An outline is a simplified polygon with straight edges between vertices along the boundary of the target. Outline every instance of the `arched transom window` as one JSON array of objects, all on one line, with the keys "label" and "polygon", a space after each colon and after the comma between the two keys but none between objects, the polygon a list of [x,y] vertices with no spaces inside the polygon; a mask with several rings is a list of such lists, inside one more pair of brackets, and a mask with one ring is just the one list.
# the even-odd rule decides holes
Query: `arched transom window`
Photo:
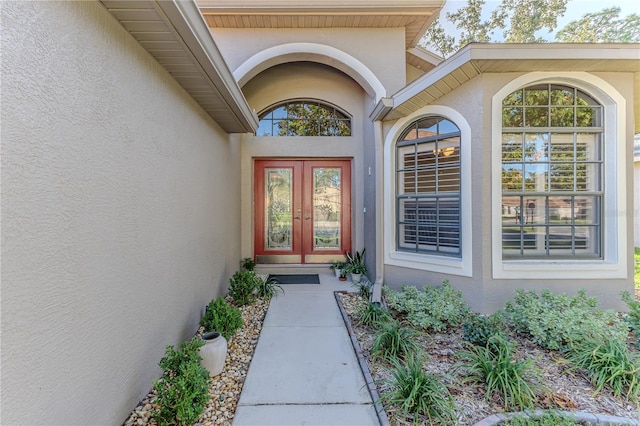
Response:
[{"label": "arched transom window", "polygon": [[293,100],[273,106],[260,114],[259,128],[256,133],[257,136],[351,136],[351,117],[336,107],[322,102],[309,100]]},{"label": "arched transom window", "polygon": [[603,177],[603,133],[602,106],[589,95],[574,87],[554,84],[538,84],[514,91],[502,100],[502,258],[602,258]]},{"label": "arched transom window", "polygon": [[417,120],[407,127],[396,142],[396,247],[398,251],[425,253],[461,257],[461,196],[460,129],[452,122],[440,116],[431,116]]}]

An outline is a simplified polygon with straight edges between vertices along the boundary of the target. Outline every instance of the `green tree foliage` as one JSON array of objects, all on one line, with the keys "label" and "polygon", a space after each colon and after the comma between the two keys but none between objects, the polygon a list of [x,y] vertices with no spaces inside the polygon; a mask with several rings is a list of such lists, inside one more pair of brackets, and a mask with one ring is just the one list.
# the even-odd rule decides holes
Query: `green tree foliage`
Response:
[{"label": "green tree foliage", "polygon": [[[424,46],[432,49],[443,57],[447,57],[471,42],[482,42],[533,43],[546,42],[550,34],[556,29],[558,18],[564,15],[569,0],[502,0],[501,4],[489,14],[484,12],[485,0],[467,0],[466,6],[438,18],[427,31],[422,41]],[[597,42],[618,43],[640,42],[640,15],[634,14],[620,18],[621,8],[611,7],[595,13],[585,14],[582,18],[567,25],[556,34],[555,40],[560,42],[583,43]],[[441,24],[446,21],[454,25],[459,32],[459,36],[455,37],[447,33]]]},{"label": "green tree foliage", "polygon": [[640,42],[640,15],[636,14],[632,14],[625,17],[620,17],[621,9],[618,7],[611,7],[598,12],[585,14],[581,19],[571,22],[556,34],[556,40],[560,42],[567,42],[571,43],[580,42],[584,42],[595,43],[599,42],[610,43],[636,43]]}]

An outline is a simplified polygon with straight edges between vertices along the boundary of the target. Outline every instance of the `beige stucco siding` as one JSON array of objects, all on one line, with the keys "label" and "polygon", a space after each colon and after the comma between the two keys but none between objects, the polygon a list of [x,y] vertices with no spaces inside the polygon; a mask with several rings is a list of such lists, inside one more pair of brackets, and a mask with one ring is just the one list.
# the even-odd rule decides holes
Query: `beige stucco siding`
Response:
[{"label": "beige stucco siding", "polygon": [[20,49],[3,49],[2,68],[2,407],[2,424],[120,424],[160,374],[157,364],[166,347],[192,337],[205,304],[222,292],[239,259],[239,186],[237,182],[238,153],[226,135],[112,17],[97,2],[2,2],[2,37],[5,47],[19,45]]},{"label": "beige stucco siding", "polygon": [[[284,29],[237,29],[213,28],[212,32],[215,40],[232,71],[236,70],[253,56],[270,48],[286,45],[304,43],[316,44],[336,49],[353,58],[371,71],[384,87],[389,96],[406,85],[406,66],[404,28],[374,29]],[[289,54],[287,61],[294,60],[314,60],[330,65],[335,64],[335,58],[303,53],[299,54]]]},{"label": "beige stucco siding", "polygon": [[[463,115],[471,127],[472,185],[472,211],[462,213],[472,215],[473,261],[473,274],[471,278],[389,265],[385,265],[385,284],[397,288],[402,284],[425,285],[438,285],[446,278],[456,287],[464,291],[465,298],[473,308],[482,312],[493,312],[514,296],[516,289],[540,289],[545,288],[574,294],[580,289],[586,289],[588,294],[599,297],[602,306],[620,309],[625,307],[619,296],[620,291],[633,289],[632,257],[633,245],[632,237],[627,239],[627,251],[620,256],[626,257],[628,274],[626,279],[494,279],[491,248],[492,234],[491,204],[492,138],[492,96],[506,84],[523,75],[519,73],[503,73],[499,74],[484,74],[475,78],[433,103],[450,107]],[[607,208],[605,214],[618,214],[631,236],[633,213],[633,184],[632,161],[633,125],[632,110],[626,114],[626,139],[617,142],[628,145],[624,177],[626,188],[626,211],[616,211],[615,205]],[[610,84],[620,93],[624,95],[628,107],[632,102],[632,75],[627,73],[601,73],[595,75]],[[385,130],[391,129],[393,122],[385,123]],[[386,198],[386,202],[394,203],[394,199]]]}]

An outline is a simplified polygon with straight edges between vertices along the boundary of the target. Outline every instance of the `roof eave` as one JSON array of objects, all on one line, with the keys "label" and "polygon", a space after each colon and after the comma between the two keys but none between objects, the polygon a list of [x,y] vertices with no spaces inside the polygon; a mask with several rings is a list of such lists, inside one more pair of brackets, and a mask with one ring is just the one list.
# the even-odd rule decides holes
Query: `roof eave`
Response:
[{"label": "roof eave", "polygon": [[[640,83],[640,44],[489,44],[471,43],[427,73],[393,95],[393,110],[386,115],[386,119],[395,119],[405,116],[421,104],[432,102],[478,75],[487,72],[521,72],[518,66],[524,61],[535,61],[536,71],[551,71],[556,69],[561,62],[564,70],[595,72],[634,72],[634,82]],[[640,133],[640,91],[634,90],[634,103],[635,131]],[[582,66],[578,61],[589,63],[589,67]],[[576,64],[572,69],[571,63]],[[621,69],[620,64],[625,68]]]},{"label": "roof eave", "polygon": [[[203,109],[228,133],[239,133],[254,132],[258,126],[258,116],[252,111],[215,43],[207,26],[194,1],[172,0],[144,0],[131,3],[111,0],[100,0],[105,7],[132,35],[176,80]],[[166,31],[172,33],[184,56],[185,61],[197,71],[198,76],[205,82],[204,86],[196,88],[184,83],[189,79],[172,69],[169,63],[159,60],[158,51],[154,49],[154,45],[127,28],[130,21],[125,24],[127,13],[154,9],[161,21],[150,21],[155,24],[163,25]],[[141,8],[146,5],[148,9]]]}]

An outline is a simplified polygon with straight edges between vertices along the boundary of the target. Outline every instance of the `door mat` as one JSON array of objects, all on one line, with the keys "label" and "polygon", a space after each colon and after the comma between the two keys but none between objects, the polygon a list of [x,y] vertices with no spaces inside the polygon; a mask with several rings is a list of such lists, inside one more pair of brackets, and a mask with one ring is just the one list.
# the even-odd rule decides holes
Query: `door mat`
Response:
[{"label": "door mat", "polygon": [[320,284],[320,282],[318,274],[270,274],[268,277],[277,280],[278,284]]}]

